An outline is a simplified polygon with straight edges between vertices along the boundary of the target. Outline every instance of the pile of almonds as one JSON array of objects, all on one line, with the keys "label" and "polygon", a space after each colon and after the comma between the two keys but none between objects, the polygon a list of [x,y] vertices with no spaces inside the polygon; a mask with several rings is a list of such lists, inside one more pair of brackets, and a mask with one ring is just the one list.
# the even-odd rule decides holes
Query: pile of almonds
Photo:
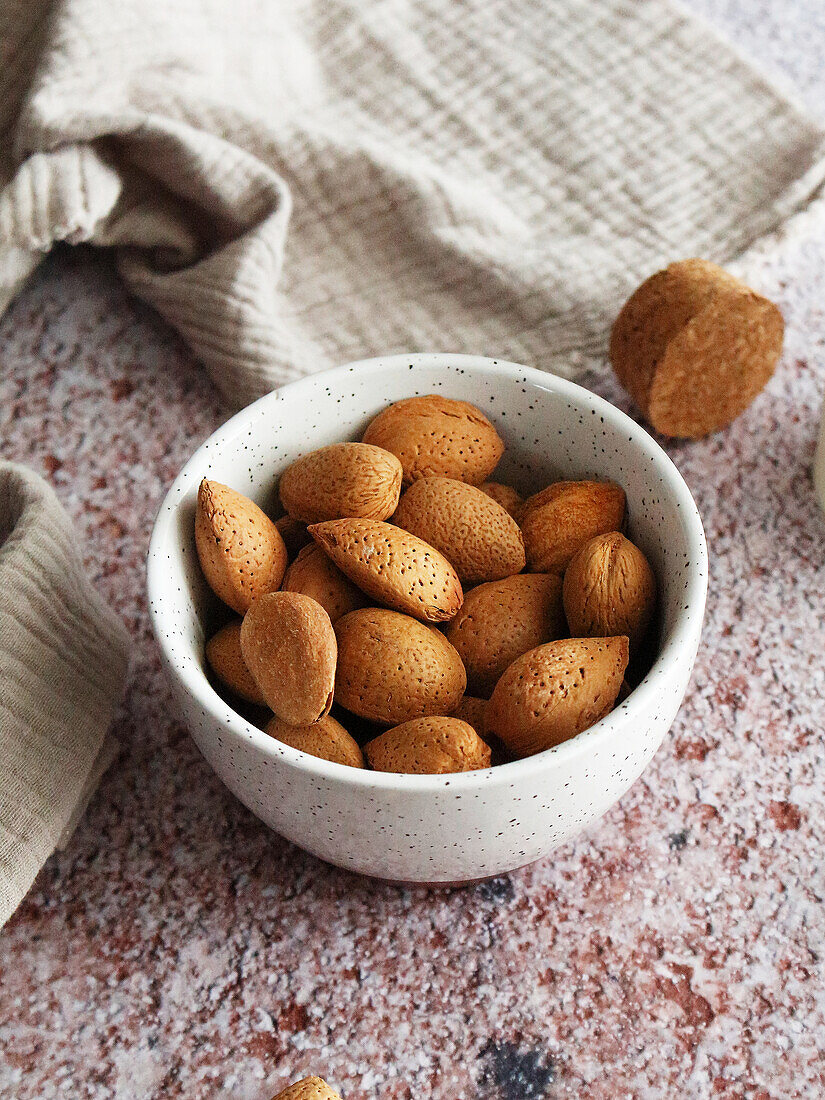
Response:
[{"label": "pile of almonds", "polygon": [[224,485],[204,479],[198,493],[195,538],[203,574],[216,595],[238,615],[208,640],[205,657],[218,680],[236,697],[274,712],[265,732],[296,749],[349,766],[408,773],[462,772],[540,752],[580,733],[611,711],[621,693],[628,662],[638,665],[655,604],[656,582],[645,555],[622,534],[626,494],[614,482],[561,481],[525,500],[511,487],[489,480],[505,449],[493,424],[472,404],[432,395],[399,401],[370,422],[362,441],[333,444],[298,458],[280,476],[279,493],[286,515],[274,522],[251,500]]}]

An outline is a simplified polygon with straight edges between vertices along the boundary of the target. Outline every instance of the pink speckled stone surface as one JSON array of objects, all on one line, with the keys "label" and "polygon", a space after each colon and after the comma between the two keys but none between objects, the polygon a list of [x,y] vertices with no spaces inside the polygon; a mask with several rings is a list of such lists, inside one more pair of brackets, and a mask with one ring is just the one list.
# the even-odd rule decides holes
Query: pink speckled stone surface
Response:
[{"label": "pink speckled stone surface", "polygon": [[[0,1096],[21,1100],[266,1099],[286,1082],[313,1071],[327,1077],[348,1099],[515,1100],[544,1097],[708,1097],[786,1100],[825,1094],[825,814],[823,808],[825,701],[825,520],[814,504],[809,474],[825,380],[825,241],[782,247],[761,272],[761,288],[779,302],[789,323],[785,357],[767,391],[730,430],[697,444],[667,444],[705,516],[711,560],[707,625],[692,687],[676,724],[642,780],[598,825],[540,865],[461,892],[410,891],[359,880],[316,862],[266,830],[216,780],[174,718],[145,611],[144,560],[153,516],[165,489],[187,456],[228,414],[189,355],[152,314],[128,300],[104,260],[82,252],[54,256],[0,324],[0,452],[47,475],[86,541],[88,570],[134,634],[133,669],[114,731],[123,747],[68,848],[49,860],[30,895],[0,937]],[[818,0],[786,5],[703,0],[702,8],[769,63],[796,25],[796,60],[780,57],[810,96],[825,89],[821,66],[825,29]],[[627,409],[618,387],[602,374],[586,382]]]}]

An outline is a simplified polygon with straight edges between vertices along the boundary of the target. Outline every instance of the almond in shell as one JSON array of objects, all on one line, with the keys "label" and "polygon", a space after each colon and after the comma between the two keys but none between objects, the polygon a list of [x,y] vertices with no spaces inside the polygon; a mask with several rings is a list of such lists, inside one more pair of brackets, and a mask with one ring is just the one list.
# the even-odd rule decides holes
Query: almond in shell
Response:
[{"label": "almond in shell", "polygon": [[591,539],[577,552],[566,569],[563,590],[564,607],[571,634],[590,638],[628,635],[631,653],[635,653],[649,626],[655,605],[656,585],[654,574],[644,554],[620,532],[613,532]]},{"label": "almond in shell", "polygon": [[620,529],[624,520],[625,508],[625,494],[621,487],[612,482],[582,481],[561,481],[551,485],[525,502],[521,523],[529,570],[533,572],[562,572],[578,549],[596,535]]},{"label": "almond in shell", "polygon": [[321,1078],[313,1076],[303,1079],[291,1085],[276,1095],[272,1100],[341,1100],[340,1096]]},{"label": "almond in shell", "polygon": [[454,616],[463,602],[463,591],[456,570],[440,552],[416,536],[389,523],[365,519],[343,519],[312,525],[309,530],[313,538],[339,569],[374,600],[396,610],[429,622],[446,621]]},{"label": "almond in shell", "polygon": [[710,261],[694,258],[677,262],[647,279],[624,305],[611,331],[610,358],[615,372],[655,429],[668,436],[699,438],[732,422],[751,402],[772,376],[782,348],[784,322],[778,306]]},{"label": "almond in shell", "polygon": [[469,724],[482,738],[485,734],[485,716],[487,700],[465,694],[453,712],[453,716]]},{"label": "almond in shell", "polygon": [[364,768],[364,758],[358,743],[336,719],[328,714],[319,720],[308,725],[294,726],[286,723],[276,716],[270,720],[264,731],[275,739],[294,748],[319,758],[357,768]]},{"label": "almond in shell", "polygon": [[286,514],[275,521],[275,525],[282,537],[290,560],[294,558],[303,547],[312,541],[306,525]]},{"label": "almond in shell", "polygon": [[346,517],[357,517],[383,520],[391,516],[397,505],[401,488],[402,468],[398,457],[383,448],[364,443],[343,442],[318,449],[296,460],[281,475],[279,486],[281,502],[288,513],[295,519],[308,524]]},{"label": "almond in shell", "polygon": [[518,658],[505,672],[496,685],[486,711],[487,729],[499,738],[515,756],[526,757],[550,748],[577,735],[604,717],[613,707],[621,687],[628,660],[628,638],[623,637],[558,640],[536,648]]},{"label": "almond in shell", "polygon": [[516,521],[520,522],[524,501],[516,489],[508,485],[492,481],[488,481],[481,484],[479,488],[505,509]]},{"label": "almond in shell", "polygon": [[244,700],[259,705],[265,705],[266,702],[243,658],[240,641],[241,619],[235,619],[227,624],[213,635],[207,643],[205,651],[207,661],[215,675],[225,687]]},{"label": "almond in shell", "polygon": [[491,750],[470,725],[454,717],[433,716],[411,720],[392,728],[366,744],[364,752],[373,770],[414,774],[440,774],[464,772],[490,767]]},{"label": "almond in shell", "polygon": [[445,635],[457,650],[466,668],[469,688],[475,694],[488,697],[505,669],[522,654],[540,645],[562,637],[566,633],[562,597],[562,578],[555,574],[520,574],[502,580],[480,585],[467,593],[461,610],[446,628]]},{"label": "almond in shell", "polygon": [[363,436],[364,442],[382,447],[396,455],[402,463],[404,485],[424,476],[446,476],[477,485],[486,480],[499,462],[504,450],[504,444],[493,425],[481,411],[471,404],[437,395],[425,395],[402,400],[385,409],[372,420]]},{"label": "almond in shell", "polygon": [[415,481],[403,495],[393,518],[394,524],[416,535],[441,552],[454,567],[462,583],[469,584],[499,579],[521,572],[525,565],[524,541],[517,523],[507,511],[481,490],[458,480],[444,477],[424,477]]},{"label": "almond in shell", "polygon": [[334,696],[339,704],[360,717],[386,725],[395,725],[410,719],[429,715],[450,714],[458,704],[466,688],[466,673],[457,652],[438,630],[406,615],[380,608],[367,608],[352,612],[338,620],[335,627],[338,641],[338,662]]},{"label": "almond in shell", "polygon": [[274,523],[253,501],[225,485],[204,479],[199,486],[195,523],[196,547],[203,574],[215,594],[239,614],[244,614],[254,598],[260,594],[277,590],[281,583],[287,563],[287,551],[283,540]]},{"label": "almond in shell", "polygon": [[342,615],[366,605],[366,597],[337,567],[320,547],[313,542],[302,549],[286,571],[282,585],[282,591],[300,592],[313,598],[325,609],[334,624]]},{"label": "almond in shell", "polygon": [[513,756],[506,748],[502,742],[487,729],[486,722],[486,710],[489,700],[481,698],[465,695],[454,712],[452,716],[460,719],[470,725],[483,740],[489,745],[491,752],[491,767],[513,760]]},{"label": "almond in shell", "polygon": [[255,600],[244,618],[241,630],[241,646],[244,659],[267,704],[278,717],[292,725],[305,725],[319,720],[329,711],[332,701],[335,676],[337,647],[335,635],[329,616],[315,600],[301,593],[277,592],[263,595]]}]

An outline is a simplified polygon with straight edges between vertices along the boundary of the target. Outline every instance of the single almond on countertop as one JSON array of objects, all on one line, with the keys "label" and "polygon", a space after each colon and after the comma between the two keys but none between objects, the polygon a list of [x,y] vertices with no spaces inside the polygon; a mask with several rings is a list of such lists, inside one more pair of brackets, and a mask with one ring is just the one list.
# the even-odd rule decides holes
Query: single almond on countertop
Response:
[{"label": "single almond on countertop", "polygon": [[568,639],[555,641],[532,650],[517,659],[505,672],[496,685],[486,711],[487,730],[498,737],[517,756],[526,757],[558,745],[584,731],[609,713],[616,701],[628,661],[628,639],[624,637],[593,639]]},{"label": "single almond on countertop", "polygon": [[524,541],[517,523],[507,511],[479,489],[455,479],[443,477],[424,477],[415,481],[404,494],[393,517],[393,523],[417,536],[441,552],[454,567],[463,585],[500,579],[521,572],[525,565]]},{"label": "single almond on countertop", "polygon": [[366,518],[383,520],[392,515],[397,505],[401,488],[402,468],[398,457],[383,448],[364,443],[343,442],[318,449],[296,460],[281,474],[279,489],[282,505],[292,517],[309,524],[342,518]]},{"label": "single almond on countertop", "polygon": [[276,1095],[272,1100],[341,1100],[340,1096],[320,1078],[314,1076],[305,1078],[291,1085]]},{"label": "single almond on countertop", "polygon": [[416,774],[444,774],[470,771],[490,767],[491,749],[468,723],[453,717],[434,716],[410,720],[389,730],[367,743],[364,751],[370,766],[377,771]]},{"label": "single almond on countertop", "polygon": [[628,636],[631,653],[635,653],[647,630],[653,613],[656,595],[655,577],[644,554],[618,531],[591,539],[577,552],[566,569],[563,588],[564,608],[571,633],[575,636],[592,637]]},{"label": "single almond on countertop", "polygon": [[310,534],[338,567],[362,590],[376,601],[396,610],[429,622],[446,621],[454,616],[463,601],[462,587],[454,568],[440,552],[412,534],[388,523],[366,519],[342,519],[309,526]]},{"label": "single almond on countertop", "polygon": [[532,496],[525,502],[521,523],[527,557],[528,567],[531,572],[562,572],[578,549],[586,542],[597,535],[621,529],[624,518],[626,501],[623,489],[612,482],[582,481],[560,481]]},{"label": "single almond on countertop", "polygon": [[338,620],[335,627],[338,641],[338,662],[335,689],[336,702],[358,716],[387,725],[394,725],[412,718],[452,713],[466,689],[466,674],[457,652],[438,630],[406,615],[380,608],[367,608],[352,612]]},{"label": "single almond on countertop", "polygon": [[507,511],[516,521],[520,522],[524,501],[521,495],[512,487],[498,482],[488,481],[481,484],[479,488]]},{"label": "single almond on countertop", "polygon": [[713,263],[695,258],[676,262],[647,279],[628,300],[615,320],[610,339],[610,359],[616,374],[656,430],[668,436],[698,438],[726,426],[746,408],[767,383],[773,373],[782,348],[784,322],[779,307]]},{"label": "single almond on countertop", "polygon": [[357,768],[364,768],[363,754],[357,742],[337,720],[328,714],[316,722],[306,725],[294,726],[286,723],[276,716],[271,719],[265,728],[265,732],[278,741],[316,757],[337,763]]},{"label": "single almond on countertop", "polygon": [[195,538],[197,551],[204,577],[216,595],[239,614],[244,614],[254,598],[260,594],[277,590],[281,583],[287,563],[287,550],[277,527],[253,501],[225,485],[204,478],[199,486],[195,523]]},{"label": "single almond on countertop", "polygon": [[237,619],[228,623],[209,639],[205,648],[206,659],[212,670],[221,683],[239,697],[254,704],[266,705],[266,702],[243,658],[240,640],[242,619]]},{"label": "single almond on countertop", "polygon": [[558,639],[567,633],[562,601],[562,579],[557,574],[518,574],[517,575],[478,586],[467,593],[462,608],[445,630],[445,635],[457,650],[466,668],[469,688],[476,694],[488,697],[506,668],[522,654],[542,644]]},{"label": "single almond on countertop", "polygon": [[343,574],[318,545],[313,542],[303,548],[287,570],[282,585],[282,591],[300,592],[313,598],[326,610],[333,624],[343,615],[366,605],[367,601],[363,593]]},{"label": "single almond on countertop", "polygon": [[274,522],[284,541],[290,561],[296,556],[301,549],[312,541],[305,524],[288,515],[284,515]]},{"label": "single almond on countertop", "polygon": [[389,450],[399,458],[403,467],[403,478],[405,486],[423,476],[446,476],[477,485],[489,477],[503,454],[504,444],[493,425],[481,411],[471,404],[437,395],[425,395],[402,400],[379,413],[371,422],[364,433],[363,441]]},{"label": "single almond on countertop", "polygon": [[241,646],[244,659],[268,705],[279,718],[292,725],[305,725],[316,721],[328,713],[332,702],[335,675],[337,646],[335,635],[329,616],[316,601],[303,594],[288,592],[275,592],[258,597],[252,604],[243,621],[241,629]]}]

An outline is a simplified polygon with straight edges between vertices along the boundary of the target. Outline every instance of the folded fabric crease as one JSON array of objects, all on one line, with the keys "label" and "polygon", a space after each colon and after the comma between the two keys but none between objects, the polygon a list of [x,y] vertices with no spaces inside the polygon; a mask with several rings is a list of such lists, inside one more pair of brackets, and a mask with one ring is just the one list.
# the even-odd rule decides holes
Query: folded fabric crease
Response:
[{"label": "folded fabric crease", "polygon": [[3,766],[0,778],[0,925],[12,914],[52,850],[67,839],[102,774],[117,752],[117,743],[107,732],[123,689],[127,665],[128,639],[124,626],[96,592],[86,576],[70,523],[49,485],[32,472],[10,463],[0,463],[0,750]]},{"label": "folded fabric crease", "polygon": [[825,180],[825,134],[717,37],[669,0],[583,0],[537,5],[530,0],[452,0],[435,7],[398,0],[353,5],[343,0],[244,0],[231,6],[195,0],[3,0],[0,21],[10,47],[0,83],[7,104],[0,116],[2,146],[13,151],[0,164],[0,310],[54,241],[85,241],[114,248],[123,279],[180,331],[232,404],[242,404],[281,383],[347,359],[414,348],[490,352],[573,376],[585,358],[602,355],[610,320],[628,291],[660,265],[688,254],[729,261],[807,206]]}]

